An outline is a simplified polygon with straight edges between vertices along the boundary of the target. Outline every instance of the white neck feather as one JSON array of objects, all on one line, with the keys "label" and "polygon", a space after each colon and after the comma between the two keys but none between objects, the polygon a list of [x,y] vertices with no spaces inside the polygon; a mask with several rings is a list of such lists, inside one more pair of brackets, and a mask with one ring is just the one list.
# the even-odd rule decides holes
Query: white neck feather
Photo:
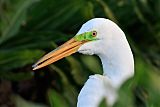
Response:
[{"label": "white neck feather", "polygon": [[79,94],[77,107],[97,107],[97,106],[104,96],[108,99],[107,100],[108,105],[112,106],[115,102],[117,98],[117,89],[128,79],[134,75],[134,61],[133,57],[132,52],[129,45],[124,33],[123,32],[115,23],[109,20],[101,18],[97,18],[91,20],[84,25],[83,26],[79,32],[79,33],[86,32],[86,29],[90,29],[92,32],[93,28],[98,32],[97,38],[99,38],[99,40],[93,42],[89,42],[83,45],[79,48],[78,52],[91,55],[95,54],[99,56],[102,62],[103,68],[103,76],[101,75],[96,75],[90,76],[90,77],[87,81]]},{"label": "white neck feather", "polygon": [[124,33],[115,23],[107,19],[101,18],[95,18],[85,23],[82,27],[78,33],[79,34],[80,34],[87,31],[85,30],[88,29],[91,31],[96,30],[98,34],[97,37],[99,40],[93,42],[89,42],[81,46],[78,51],[81,53],[86,54],[92,55],[95,54],[99,56],[102,62],[103,66],[104,75],[106,76],[111,80],[111,84],[115,87],[119,88],[124,81],[133,76],[134,72],[134,61],[133,57],[132,52],[129,45]]},{"label": "white neck feather", "polygon": [[[97,56],[99,56],[102,62],[103,68],[103,75],[107,76],[111,81],[113,86],[117,88],[119,88],[122,84],[123,83],[128,79],[134,75],[134,62],[133,55],[127,40],[123,32],[119,29],[118,34],[115,34],[117,33],[113,31],[114,36],[112,36],[112,42],[108,44],[107,42],[106,44],[106,48],[103,49],[103,53]],[[105,42],[103,46],[105,47]],[[115,36],[116,35],[118,36]]]}]

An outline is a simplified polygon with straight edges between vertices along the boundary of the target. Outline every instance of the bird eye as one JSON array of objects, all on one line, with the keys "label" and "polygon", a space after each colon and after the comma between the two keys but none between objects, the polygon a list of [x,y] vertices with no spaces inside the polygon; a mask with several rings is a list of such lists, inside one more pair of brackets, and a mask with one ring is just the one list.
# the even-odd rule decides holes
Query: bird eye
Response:
[{"label": "bird eye", "polygon": [[97,34],[97,32],[95,31],[94,32],[93,30],[92,35],[94,38]]}]

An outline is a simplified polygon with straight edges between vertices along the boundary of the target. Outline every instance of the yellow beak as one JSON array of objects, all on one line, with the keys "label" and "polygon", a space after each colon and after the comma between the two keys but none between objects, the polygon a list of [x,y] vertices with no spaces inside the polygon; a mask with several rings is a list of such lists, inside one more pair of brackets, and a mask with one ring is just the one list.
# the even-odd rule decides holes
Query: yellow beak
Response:
[{"label": "yellow beak", "polygon": [[84,41],[77,41],[73,38],[71,39],[65,43],[49,53],[42,57],[38,62],[33,65],[33,70],[39,69],[46,66],[59,60],[65,57],[69,56],[74,53],[77,52],[77,51],[81,45],[82,45],[86,42]]}]

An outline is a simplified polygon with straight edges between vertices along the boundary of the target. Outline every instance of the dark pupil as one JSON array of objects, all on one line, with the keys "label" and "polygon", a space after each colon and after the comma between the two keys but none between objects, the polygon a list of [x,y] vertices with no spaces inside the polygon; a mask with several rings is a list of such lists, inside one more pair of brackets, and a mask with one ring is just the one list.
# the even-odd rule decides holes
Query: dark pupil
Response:
[{"label": "dark pupil", "polygon": [[97,35],[95,34],[97,33],[93,32],[93,36]]}]

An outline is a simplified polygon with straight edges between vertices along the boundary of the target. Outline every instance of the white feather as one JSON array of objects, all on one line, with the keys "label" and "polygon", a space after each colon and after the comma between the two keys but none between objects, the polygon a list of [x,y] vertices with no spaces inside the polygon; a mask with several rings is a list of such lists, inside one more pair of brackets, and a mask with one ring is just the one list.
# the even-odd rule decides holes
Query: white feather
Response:
[{"label": "white feather", "polygon": [[112,106],[116,100],[117,99],[117,95],[116,91],[117,92],[116,88],[114,88],[111,84],[110,80],[105,76],[100,75],[96,74],[97,75],[93,75],[89,77],[89,78],[82,89],[78,97],[78,100],[77,107],[98,107],[100,103],[104,98],[108,104],[108,105]]},{"label": "white feather", "polygon": [[78,52],[91,55],[95,54],[99,56],[102,62],[103,68],[103,75],[96,75],[90,76],[90,77],[85,84],[80,93],[78,99],[77,107],[98,107],[98,105],[103,98],[106,98],[107,100],[108,105],[112,106],[116,101],[117,97],[117,91],[120,87],[126,80],[134,75],[134,62],[132,53],[129,45],[124,33],[123,32],[115,23],[107,19],[101,18],[96,18],[90,20],[83,25],[78,33],[79,34],[90,31],[96,30],[97,32],[97,37],[99,40],[86,43],[79,48]]}]

